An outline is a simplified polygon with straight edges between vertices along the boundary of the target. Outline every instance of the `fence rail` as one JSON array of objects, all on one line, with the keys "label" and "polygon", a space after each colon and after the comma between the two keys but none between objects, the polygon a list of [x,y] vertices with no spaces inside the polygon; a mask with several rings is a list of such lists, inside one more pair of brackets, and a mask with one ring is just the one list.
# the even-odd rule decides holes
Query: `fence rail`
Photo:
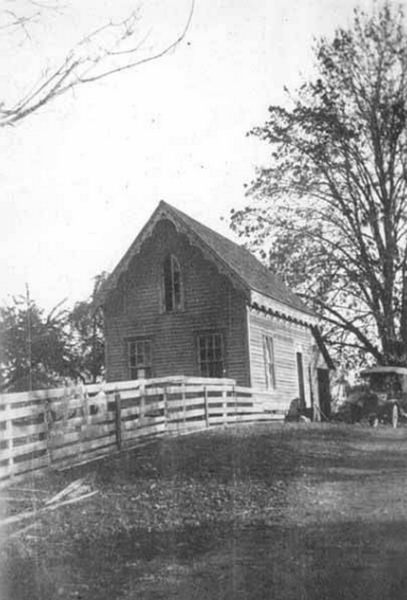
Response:
[{"label": "fence rail", "polygon": [[287,408],[284,404],[271,399],[267,393],[234,385],[235,381],[227,379],[187,378],[175,377],[71,387],[0,395],[0,486],[5,485],[18,478],[49,468],[63,468],[92,460],[136,445],[142,441],[164,434],[177,435],[215,426],[244,422],[281,419]]}]

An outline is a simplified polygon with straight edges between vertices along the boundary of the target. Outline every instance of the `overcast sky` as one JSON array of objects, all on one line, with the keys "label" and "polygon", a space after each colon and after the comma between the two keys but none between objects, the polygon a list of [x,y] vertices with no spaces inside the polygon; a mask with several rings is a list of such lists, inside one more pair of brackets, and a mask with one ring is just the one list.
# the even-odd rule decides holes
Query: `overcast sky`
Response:
[{"label": "overcast sky", "polygon": [[[226,218],[231,208],[245,204],[243,184],[253,177],[255,166],[267,161],[267,147],[245,135],[250,128],[265,121],[268,105],[285,101],[283,86],[295,87],[310,73],[312,62],[311,46],[314,36],[331,35],[336,26],[349,24],[356,2],[347,0],[197,0],[193,20],[185,41],[170,56],[61,98],[13,128],[0,130],[0,200],[1,210],[0,267],[0,300],[8,300],[11,294],[23,293],[27,281],[34,299],[47,309],[66,297],[70,303],[89,296],[94,275],[114,267],[161,198],[227,235]],[[62,56],[79,35],[111,18],[123,17],[134,1],[75,0],[63,15],[53,15],[35,31],[31,41],[16,37],[0,38],[0,89],[10,97],[34,82],[39,68]],[[140,33],[150,32],[149,42],[155,49],[181,31],[190,7],[189,0],[143,0]],[[370,8],[370,0],[358,4]]]}]

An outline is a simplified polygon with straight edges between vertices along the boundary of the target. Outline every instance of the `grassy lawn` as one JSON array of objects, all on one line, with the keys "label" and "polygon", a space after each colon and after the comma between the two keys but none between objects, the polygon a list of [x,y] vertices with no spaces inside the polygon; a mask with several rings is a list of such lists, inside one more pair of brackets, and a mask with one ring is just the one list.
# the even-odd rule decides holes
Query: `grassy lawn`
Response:
[{"label": "grassy lawn", "polygon": [[6,501],[12,494],[3,489],[0,512],[3,516],[41,506],[44,501],[77,477],[85,477],[91,488],[100,492],[89,500],[40,515],[31,528],[15,533],[31,521],[0,529],[0,599],[7,600],[95,599],[99,600],[168,599],[195,600],[218,599],[328,600],[343,599],[405,599],[407,592],[407,429],[312,425],[259,425],[215,430],[175,439],[162,440],[138,450],[64,473],[55,473],[23,484],[36,490],[19,492],[18,501]]}]

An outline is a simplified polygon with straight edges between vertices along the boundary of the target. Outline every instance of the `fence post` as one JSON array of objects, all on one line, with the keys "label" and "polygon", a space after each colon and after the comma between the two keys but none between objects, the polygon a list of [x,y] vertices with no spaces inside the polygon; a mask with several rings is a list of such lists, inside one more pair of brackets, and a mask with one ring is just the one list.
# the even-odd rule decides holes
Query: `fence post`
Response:
[{"label": "fence post", "polygon": [[122,434],[121,411],[121,398],[120,393],[116,390],[114,395],[115,403],[115,415],[116,435],[116,439],[117,445],[119,452],[122,448]]},{"label": "fence post", "polygon": [[186,391],[185,380],[182,384],[182,389],[181,387],[182,392],[182,396],[183,414],[183,423],[184,431],[186,428]]},{"label": "fence post", "polygon": [[13,478],[13,468],[14,464],[13,449],[13,425],[12,421],[11,408],[10,404],[5,404],[5,421],[7,446],[8,452],[7,451],[8,456],[7,467],[8,475]]},{"label": "fence post", "polygon": [[64,429],[66,428],[67,420],[68,420],[69,406],[70,401],[71,397],[71,391],[67,384],[65,384],[64,387],[64,392],[62,405],[63,415],[63,425]]},{"label": "fence post", "polygon": [[145,384],[143,380],[140,384],[140,407],[139,422],[139,426],[142,426],[145,414]]},{"label": "fence post", "polygon": [[207,388],[208,387],[204,386],[204,402],[205,416],[206,426],[208,429],[210,424],[209,421],[209,416],[208,397]]},{"label": "fence post", "polygon": [[85,426],[90,424],[90,417],[89,398],[87,389],[85,385],[80,383],[79,388],[79,394],[81,401],[83,412],[84,420],[83,418]]},{"label": "fence post", "polygon": [[51,438],[50,434],[51,416],[50,399],[46,398],[44,402],[44,424],[45,430],[46,450],[48,463],[49,467],[52,463],[52,457]]},{"label": "fence post", "polygon": [[227,387],[224,385],[222,392],[222,403],[223,423],[225,427],[227,424]]},{"label": "fence post", "polygon": [[168,427],[168,413],[169,415],[168,408],[168,398],[167,389],[165,384],[163,384],[163,393],[164,413],[165,429],[167,433]]}]

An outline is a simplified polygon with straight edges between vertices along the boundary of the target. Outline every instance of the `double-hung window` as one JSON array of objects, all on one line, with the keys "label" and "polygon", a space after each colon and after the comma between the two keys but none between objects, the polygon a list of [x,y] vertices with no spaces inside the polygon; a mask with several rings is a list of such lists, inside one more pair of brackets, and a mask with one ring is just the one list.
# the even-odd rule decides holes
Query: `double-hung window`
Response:
[{"label": "double-hung window", "polygon": [[128,341],[128,366],[130,379],[143,379],[152,377],[152,363],[151,340],[145,339],[141,339],[137,340],[132,340]]},{"label": "double-hung window", "polygon": [[222,334],[218,332],[212,333],[205,333],[197,335],[199,373],[204,377],[209,377],[220,378],[224,377],[224,347]]}]

